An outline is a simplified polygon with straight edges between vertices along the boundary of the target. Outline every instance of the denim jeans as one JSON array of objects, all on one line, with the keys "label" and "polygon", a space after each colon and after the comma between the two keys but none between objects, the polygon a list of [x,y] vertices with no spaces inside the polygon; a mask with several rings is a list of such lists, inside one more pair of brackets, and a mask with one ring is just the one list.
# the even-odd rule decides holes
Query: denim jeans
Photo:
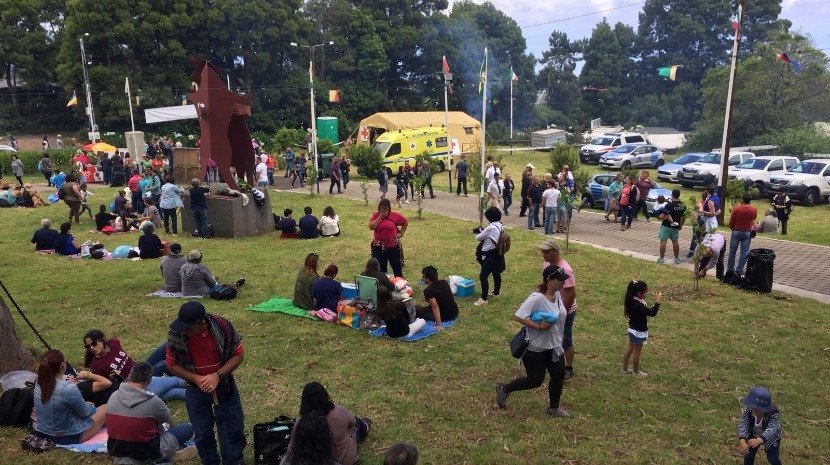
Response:
[{"label": "denim jeans", "polygon": [[152,376],[157,377],[168,375],[170,375],[166,365],[166,356],[167,342],[164,342],[147,357],[145,361],[150,364],[153,368]]},{"label": "denim jeans", "polygon": [[269,184],[269,185],[273,185],[274,183],[274,168],[267,168],[267,176]]},{"label": "denim jeans", "polygon": [[191,210],[193,222],[193,226],[198,230],[198,235],[205,238],[210,238],[208,227],[207,209],[203,208],[192,208]]},{"label": "denim jeans", "polygon": [[159,377],[153,376],[147,388],[148,391],[152,392],[161,399],[165,401],[173,399],[184,400],[185,398],[185,382],[181,378],[175,377]]},{"label": "denim jeans", "polygon": [[495,295],[499,295],[501,286],[501,274],[504,269],[504,257],[494,253],[493,255],[485,256],[481,264],[481,268],[479,277],[481,286],[481,299],[487,302],[489,294],[489,287],[488,278],[492,273],[494,286],[493,293]]},{"label": "denim jeans", "polygon": [[557,213],[558,208],[555,206],[551,207],[545,206],[545,213],[544,234],[553,234],[555,230]]},{"label": "denim jeans", "polygon": [[176,439],[180,448],[184,447],[185,443],[192,438],[194,433],[192,425],[189,423],[184,423],[171,428],[168,432],[172,434]]},{"label": "denim jeans", "polygon": [[621,226],[624,225],[630,226],[633,220],[633,216],[630,205],[620,205],[620,222]]},{"label": "denim jeans", "polygon": [[104,183],[108,185],[110,184],[112,175],[112,170],[101,170],[103,174]]},{"label": "denim jeans", "polygon": [[528,218],[528,228],[531,229],[535,226],[541,224],[539,218],[540,203],[536,203],[531,206],[529,206],[527,218]]},{"label": "denim jeans", "polygon": [[504,208],[504,213],[508,215],[508,210],[510,206],[511,206],[513,202],[512,197],[512,193],[508,194],[504,194],[503,196]]},{"label": "denim jeans", "polygon": [[[733,230],[730,238],[728,262],[727,263],[727,272],[735,272],[740,275],[743,275],[743,271],[747,261],[751,240],[751,231],[735,231]],[[740,246],[740,255],[737,270],[735,267],[735,257],[739,246]]]},{"label": "denim jeans", "polygon": [[[770,465],[781,465],[781,461],[779,457],[780,449],[780,442],[770,445],[765,445],[766,458]],[[753,465],[755,462],[755,457],[761,446],[749,449],[749,452],[744,457],[744,465]]]},{"label": "denim jeans", "polygon": [[402,267],[400,257],[400,246],[397,245],[393,247],[386,247],[385,250],[381,247],[376,246],[372,246],[371,250],[372,254],[372,257],[378,260],[380,265],[380,271],[386,273],[387,271],[387,265],[392,267],[393,276],[402,277]]},{"label": "denim jeans", "polygon": [[170,232],[170,223],[172,219],[172,228],[173,234],[178,234],[177,217],[177,212],[176,208],[169,209],[163,208],[161,212],[164,220],[164,224],[165,232],[168,233]]},{"label": "denim jeans", "polygon": [[339,178],[335,179],[336,178],[332,177],[330,179],[331,182],[329,190],[329,193],[332,194],[334,186],[336,185],[338,190],[338,193],[341,193],[341,183]]},{"label": "denim jeans", "polygon": [[[235,381],[232,377],[226,390],[221,386],[215,391],[219,403],[213,404],[213,394],[203,392],[198,387],[187,385],[185,401],[187,410],[195,435],[195,442],[202,464],[207,465],[215,465],[221,463],[225,465],[237,465],[242,463],[246,439],[244,428],[244,417],[241,401]],[[221,457],[217,450],[217,434]],[[214,433],[214,423],[218,429]]]}]

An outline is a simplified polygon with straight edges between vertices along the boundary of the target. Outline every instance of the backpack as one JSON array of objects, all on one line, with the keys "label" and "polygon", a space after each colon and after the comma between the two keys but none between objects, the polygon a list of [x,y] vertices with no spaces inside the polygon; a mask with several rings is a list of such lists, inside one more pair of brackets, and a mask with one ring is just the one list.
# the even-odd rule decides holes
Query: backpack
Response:
[{"label": "backpack", "polygon": [[497,242],[494,241],[496,246],[496,250],[499,255],[504,255],[510,250],[511,244],[511,238],[509,234],[502,228]]},{"label": "backpack", "polygon": [[211,290],[209,294],[210,298],[218,300],[231,300],[236,298],[237,294],[237,289],[224,285],[223,285]]},{"label": "backpack", "polygon": [[7,426],[30,427],[31,415],[34,405],[34,384],[28,382],[26,388],[14,388],[4,391],[0,399],[0,426]]}]

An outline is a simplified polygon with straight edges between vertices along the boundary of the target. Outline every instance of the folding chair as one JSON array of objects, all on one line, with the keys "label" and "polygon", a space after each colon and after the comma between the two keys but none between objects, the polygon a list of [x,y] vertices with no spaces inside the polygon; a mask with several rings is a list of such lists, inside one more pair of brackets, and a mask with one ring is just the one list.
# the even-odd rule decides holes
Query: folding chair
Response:
[{"label": "folding chair", "polygon": [[372,307],[376,306],[377,298],[378,280],[372,277],[357,275],[355,279],[359,299],[364,301],[371,302]]}]

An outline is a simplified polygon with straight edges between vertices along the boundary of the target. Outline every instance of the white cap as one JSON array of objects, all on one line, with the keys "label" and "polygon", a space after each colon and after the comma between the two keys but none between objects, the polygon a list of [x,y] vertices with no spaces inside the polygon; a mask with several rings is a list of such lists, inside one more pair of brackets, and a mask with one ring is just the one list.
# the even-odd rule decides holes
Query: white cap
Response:
[{"label": "white cap", "polygon": [[530,163],[529,162],[526,166],[526,167],[531,169],[535,169],[535,166]]}]

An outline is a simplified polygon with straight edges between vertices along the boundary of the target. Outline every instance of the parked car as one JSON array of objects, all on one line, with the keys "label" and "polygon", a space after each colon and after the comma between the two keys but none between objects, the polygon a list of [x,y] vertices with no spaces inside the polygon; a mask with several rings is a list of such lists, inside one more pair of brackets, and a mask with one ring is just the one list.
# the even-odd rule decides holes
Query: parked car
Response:
[{"label": "parked car", "polygon": [[[604,208],[604,204],[608,197],[608,190],[610,185],[616,177],[616,173],[606,173],[602,174],[597,174],[592,177],[586,185],[582,195],[582,205],[586,206]],[[671,190],[663,188],[660,184],[655,183],[655,188],[651,189],[646,200],[648,211],[653,213],[653,208],[659,195],[663,195],[667,201],[671,199]]]},{"label": "parked car", "polygon": [[782,173],[798,164],[800,160],[798,158],[790,156],[758,156],[745,160],[735,167],[729,170],[729,179],[732,180],[738,179],[743,180],[746,188],[754,187],[758,189],[759,196],[763,192],[765,183],[769,182],[770,176]]},{"label": "parked car", "polygon": [[594,139],[591,143],[581,147],[579,153],[581,162],[586,163],[598,163],[602,155],[622,145],[629,144],[646,144],[647,142],[644,136],[638,133],[628,132],[610,132]]},{"label": "parked car", "polygon": [[[722,156],[720,152],[712,152],[699,159],[697,162],[691,163],[683,166],[678,177],[680,182],[683,187],[688,188],[696,186],[707,186],[714,183],[718,183],[721,171],[720,165]],[[727,164],[730,166],[736,166],[745,160],[754,157],[754,154],[750,152],[731,152]]]},{"label": "parked car", "polygon": [[769,182],[765,184],[764,195],[773,195],[783,189],[787,196],[807,206],[814,206],[823,197],[830,199],[830,159],[810,159],[799,163],[784,173],[771,175]]},{"label": "parked car", "polygon": [[8,145],[0,145],[0,151],[8,151],[16,153],[18,151],[12,147]]},{"label": "parked car", "polygon": [[657,171],[657,179],[660,180],[670,182],[679,182],[678,175],[683,166],[697,161],[707,154],[705,153],[688,153],[679,157],[673,161],[662,166]]},{"label": "parked car", "polygon": [[626,169],[641,167],[653,167],[660,168],[665,162],[664,153],[658,148],[652,145],[630,144],[625,144],[611,151],[600,157],[599,166],[605,168],[628,170]]}]

